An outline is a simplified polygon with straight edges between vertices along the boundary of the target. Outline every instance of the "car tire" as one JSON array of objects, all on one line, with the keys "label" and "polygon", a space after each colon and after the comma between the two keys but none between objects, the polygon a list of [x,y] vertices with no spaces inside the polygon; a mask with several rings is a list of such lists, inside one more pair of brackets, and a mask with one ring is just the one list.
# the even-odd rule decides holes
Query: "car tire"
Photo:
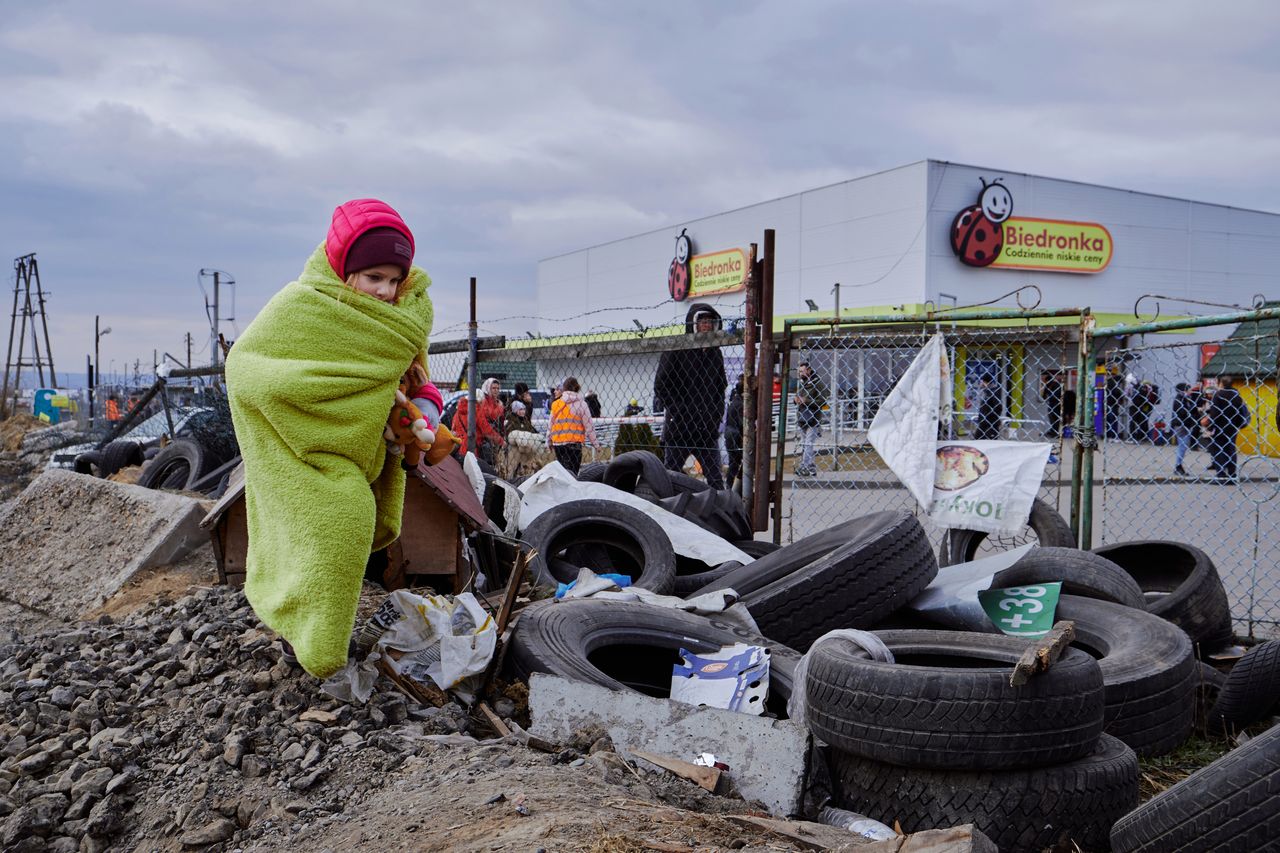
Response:
[{"label": "car tire", "polygon": [[1132,576],[1144,593],[1149,611],[1180,626],[1201,649],[1201,654],[1232,644],[1233,636],[1229,604],[1224,586],[1212,561],[1202,550],[1183,543],[1146,540],[1116,543],[1093,549],[1094,553],[1111,560]]},{"label": "car tire", "polygon": [[[907,833],[972,823],[1004,853],[1038,853],[1046,848],[1063,849],[1106,850],[1112,824],[1139,803],[1139,766],[1134,752],[1117,739],[1103,735],[1091,755],[1075,761],[1043,767],[1000,771],[931,770],[899,767],[832,750],[832,771],[841,805],[857,812],[896,820]],[[1066,838],[1078,845],[1055,846]]]},{"label": "car tire", "polygon": [[602,462],[591,462],[581,466],[577,478],[581,482],[602,482],[605,470],[607,469],[607,464]]},{"label": "car tire", "polygon": [[654,696],[669,696],[672,665],[678,662],[680,648],[696,653],[709,653],[738,642],[765,647],[770,650],[770,710],[783,717],[799,655],[793,650],[730,623],[677,610],[631,602],[583,599],[534,603],[521,612],[513,631],[508,663],[511,673],[522,680],[539,671],[616,690],[631,689]]},{"label": "car tire", "polygon": [[1058,547],[1041,547],[1032,550],[1012,567],[996,573],[990,588],[999,589],[1048,582],[1062,582],[1061,593],[1109,601],[1142,610],[1146,610],[1146,601],[1138,584],[1121,568],[1104,557],[1074,548]]},{"label": "car tire", "polygon": [[1274,726],[1162,792],[1117,821],[1110,832],[1111,848],[1118,853],[1163,853],[1174,850],[1189,853],[1227,851],[1273,851],[1280,848],[1280,726]]},{"label": "car tire", "polygon": [[1109,602],[1067,595],[1060,597],[1054,619],[1074,621],[1076,638],[1072,644],[1096,656],[1103,676],[1106,723],[1103,731],[1124,741],[1142,757],[1164,755],[1180,746],[1191,733],[1194,722],[1194,696],[1199,675],[1189,639],[1183,631],[1157,616]]},{"label": "car tire", "polygon": [[677,568],[673,591],[674,595],[687,598],[701,593],[704,587],[744,564],[738,561],[727,561],[714,567],[709,566],[701,561],[677,555]]},{"label": "car tire", "polygon": [[145,460],[143,447],[136,442],[124,440],[115,440],[106,445],[101,452],[101,461],[98,467],[98,475],[103,478],[108,478],[123,468],[142,465]]},{"label": "car tire", "polygon": [[[1028,522],[1029,529],[1034,532],[1041,547],[1076,547],[1076,541],[1066,520],[1050,505],[1039,499],[1034,499]],[[943,533],[939,554],[939,564],[944,567],[975,560],[979,547],[988,537],[987,532],[952,528]]]},{"label": "car tire", "polygon": [[634,494],[638,485],[643,482],[659,499],[671,497],[675,492],[671,483],[670,474],[656,455],[648,451],[628,451],[613,459],[608,465],[601,480],[606,484]]},{"label": "car tire", "polygon": [[154,489],[188,489],[216,467],[216,461],[196,442],[180,438],[166,446],[147,464],[138,480],[137,485]]},{"label": "car tire", "polygon": [[537,552],[530,565],[534,584],[553,587],[576,580],[578,564],[572,562],[572,553],[590,545],[599,545],[609,550],[614,571],[631,576],[635,586],[666,595],[674,589],[675,555],[666,532],[652,519],[638,509],[613,501],[587,499],[566,502],[543,512],[522,532],[522,539]]},{"label": "car tire", "polygon": [[[697,492],[685,492],[657,501],[658,505],[677,515],[722,538],[730,540],[750,538],[753,532],[746,508],[741,499],[729,490],[704,490]],[[637,485],[637,495],[641,487]]]},{"label": "car tire", "polygon": [[1027,641],[1002,635],[941,631],[884,631],[877,634],[893,655],[894,663],[873,660],[861,647],[840,637],[829,638],[811,650],[807,674],[806,721],[815,736],[839,751],[900,766],[958,770],[999,770],[1057,764],[1077,760],[1092,753],[1104,724],[1103,678],[1098,663],[1083,650],[1068,648],[1052,667],[1018,687],[1011,686],[1009,674],[1027,648]]},{"label": "car tire", "polygon": [[730,572],[704,589],[734,588],[764,634],[802,651],[823,634],[838,628],[869,628],[919,594],[937,574],[937,564],[925,530],[910,512],[889,510],[860,518],[840,528],[845,543],[771,583],[744,591],[737,578],[759,579],[763,573],[752,569],[787,552],[787,548]]},{"label": "car tire", "polygon": [[1280,703],[1280,640],[1270,640],[1253,647],[1236,663],[1223,681],[1216,701],[1209,711],[1207,725],[1210,731],[1236,732],[1269,716]]},{"label": "car tire", "polygon": [[73,462],[73,472],[88,475],[95,475],[96,470],[100,468],[102,460],[102,455],[100,451],[86,451],[77,455]]},{"label": "car tire", "polygon": [[752,539],[749,538],[731,543],[737,548],[752,557],[758,559],[781,549],[783,546],[772,542]]}]

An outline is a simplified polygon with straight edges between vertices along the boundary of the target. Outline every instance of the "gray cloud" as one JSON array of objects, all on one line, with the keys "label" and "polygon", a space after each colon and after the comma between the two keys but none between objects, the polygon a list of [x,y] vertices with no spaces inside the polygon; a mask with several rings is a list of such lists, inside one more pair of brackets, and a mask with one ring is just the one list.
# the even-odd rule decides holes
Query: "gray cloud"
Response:
[{"label": "gray cloud", "polygon": [[533,4],[222,3],[198,8],[159,2],[24,4],[0,25],[0,258],[37,250],[50,298],[51,335],[60,364],[81,368],[97,312],[116,329],[104,343],[104,360],[148,359],[152,349],[177,351],[184,331],[205,334],[196,269],[214,265],[236,273],[241,326],[298,268],[323,235],[333,205],[349,197],[379,195],[397,206],[418,234],[419,260],[433,275],[438,329],[456,329],[465,318],[467,276],[479,276],[484,318],[531,313],[536,259],[930,156],[1254,207],[1274,208],[1277,189],[1276,38],[1280,17],[1263,1],[1209,8],[1193,2],[1031,4],[912,2],[885,4],[833,2],[641,4],[557,1]]}]

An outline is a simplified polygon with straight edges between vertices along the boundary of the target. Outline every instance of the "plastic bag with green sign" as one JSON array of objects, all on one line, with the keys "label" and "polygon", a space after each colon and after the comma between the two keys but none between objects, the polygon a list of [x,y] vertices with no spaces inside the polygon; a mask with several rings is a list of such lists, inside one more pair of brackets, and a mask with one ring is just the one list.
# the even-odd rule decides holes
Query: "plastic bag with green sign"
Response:
[{"label": "plastic bag with green sign", "polygon": [[1043,636],[1051,630],[1061,588],[1060,581],[1000,589],[978,591],[978,599],[988,617],[1005,634],[1016,637],[1035,638]]}]

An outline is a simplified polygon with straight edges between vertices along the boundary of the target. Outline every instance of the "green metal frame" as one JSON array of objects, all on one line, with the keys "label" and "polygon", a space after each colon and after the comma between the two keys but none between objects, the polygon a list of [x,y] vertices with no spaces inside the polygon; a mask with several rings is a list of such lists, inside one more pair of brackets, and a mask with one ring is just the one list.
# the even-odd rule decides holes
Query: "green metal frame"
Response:
[{"label": "green metal frame", "polygon": [[[823,329],[832,331],[852,327],[895,325],[927,326],[932,324],[1051,318],[1075,318],[1081,327],[1077,411],[1080,423],[1089,424],[1088,437],[1092,439],[1092,396],[1082,393],[1085,383],[1083,366],[1086,352],[1092,349],[1088,344],[1088,330],[1092,329],[1093,319],[1090,307],[1056,309],[995,309],[957,313],[954,309],[912,314],[836,316],[792,319],[784,321],[782,333],[781,360],[781,391],[777,432],[773,489],[773,541],[779,544],[781,540],[782,504],[787,426],[787,400],[790,395],[790,356],[797,332],[804,334]],[[1071,489],[1071,520],[1073,533],[1078,530],[1084,516],[1079,510],[1082,494],[1092,492],[1083,488],[1081,476],[1084,469],[1092,470],[1092,456],[1083,459],[1078,441],[1073,461]]]},{"label": "green metal frame", "polygon": [[[1100,344],[1107,339],[1122,336],[1176,331],[1280,318],[1280,308],[1257,309],[1162,321],[1116,325],[1094,329],[1088,333],[1089,345],[1085,349],[1082,334],[1081,375],[1078,411],[1081,422],[1078,426],[1076,461],[1080,468],[1080,482],[1078,523],[1074,512],[1072,522],[1073,531],[1077,532],[1079,547],[1086,550],[1092,547],[1094,454],[1097,446],[1093,428],[1094,408],[1094,385]],[[1073,500],[1076,500],[1077,477],[1073,474]],[[1086,437],[1086,441],[1079,441],[1082,434]]]}]

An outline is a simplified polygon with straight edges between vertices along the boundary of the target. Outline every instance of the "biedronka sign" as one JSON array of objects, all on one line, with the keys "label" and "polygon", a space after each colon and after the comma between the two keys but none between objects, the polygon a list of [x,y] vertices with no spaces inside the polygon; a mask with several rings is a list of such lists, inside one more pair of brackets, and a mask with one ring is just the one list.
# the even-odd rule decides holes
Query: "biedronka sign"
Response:
[{"label": "biedronka sign", "polygon": [[1012,216],[1013,196],[1003,184],[996,182],[988,184],[984,181],[976,204],[959,212],[953,220],[950,234],[952,249],[961,262],[970,266],[1093,274],[1104,270],[1112,259],[1113,243],[1110,232],[1098,223],[1056,220]]},{"label": "biedronka sign", "polygon": [[691,239],[683,229],[676,239],[675,255],[669,267],[668,278],[668,287],[671,297],[678,302],[691,297],[707,296],[737,292],[745,288],[747,272],[747,261],[745,252],[740,247],[707,254],[693,255]]}]

